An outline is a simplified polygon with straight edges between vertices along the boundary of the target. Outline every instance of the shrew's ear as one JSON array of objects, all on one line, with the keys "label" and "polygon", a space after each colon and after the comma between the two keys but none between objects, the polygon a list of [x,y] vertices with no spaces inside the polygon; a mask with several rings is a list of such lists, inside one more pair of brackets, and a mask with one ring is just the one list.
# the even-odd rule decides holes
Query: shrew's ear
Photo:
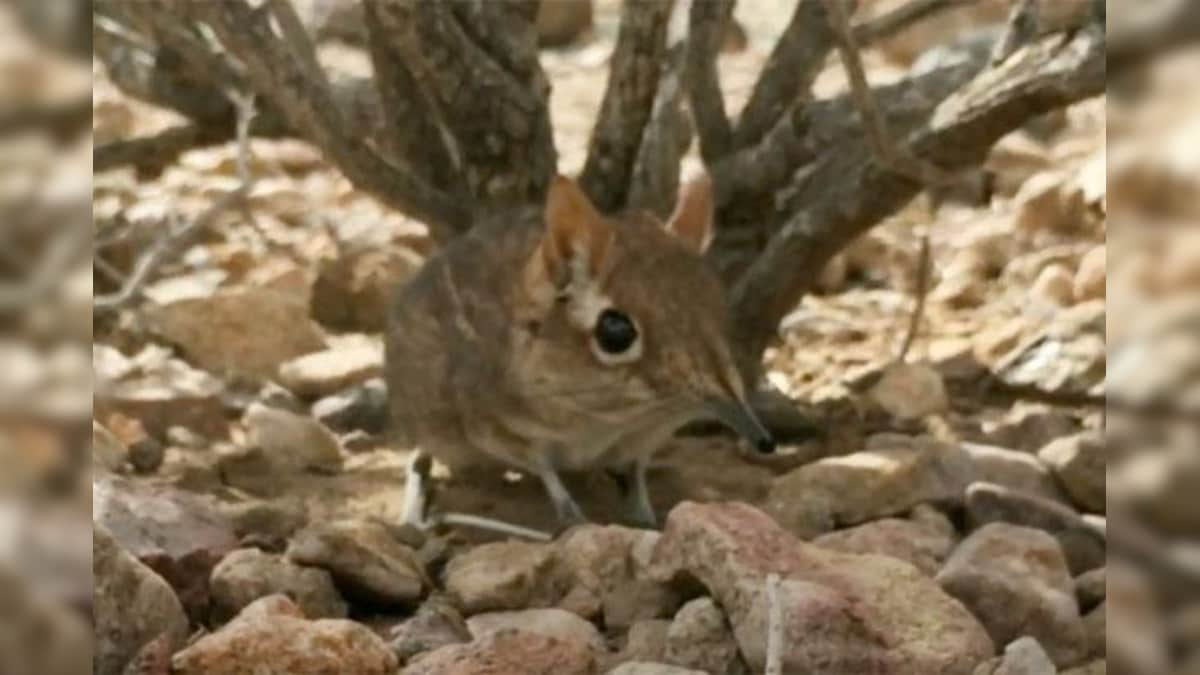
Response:
[{"label": "shrew's ear", "polygon": [[711,178],[705,173],[691,180],[681,187],[677,204],[674,212],[666,223],[666,229],[677,237],[697,254],[703,254],[711,243],[713,238],[713,199]]},{"label": "shrew's ear", "polygon": [[614,233],[610,225],[599,213],[577,183],[563,176],[555,176],[549,188],[544,211],[545,233],[540,248],[542,261],[549,279],[560,289],[571,283],[584,283],[600,276],[610,250]]}]

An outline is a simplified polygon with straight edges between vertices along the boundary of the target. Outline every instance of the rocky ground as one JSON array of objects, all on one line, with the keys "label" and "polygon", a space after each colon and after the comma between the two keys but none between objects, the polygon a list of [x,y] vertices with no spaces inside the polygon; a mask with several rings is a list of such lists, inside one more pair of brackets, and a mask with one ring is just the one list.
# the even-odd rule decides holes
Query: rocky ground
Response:
[{"label": "rocky ground", "polygon": [[[767,358],[770,385],[802,404],[823,435],[797,439],[769,462],[751,461],[734,440],[722,435],[679,438],[651,472],[652,493],[665,525],[660,533],[611,523],[577,527],[546,542],[518,541],[463,528],[422,533],[399,525],[408,450],[387,437],[379,335],[387,289],[416,270],[432,249],[422,226],[382,209],[299,142],[253,140],[250,169],[256,181],[247,208],[222,214],[209,235],[145,287],[147,301],[95,319],[93,461],[94,671],[101,674],[302,673],[718,675],[763,672],[775,637],[785,673],[1000,674],[1166,673],[1170,663],[1200,665],[1196,549],[1185,540],[1200,531],[1192,498],[1200,482],[1194,451],[1171,451],[1195,431],[1168,421],[1152,425],[1163,440],[1148,441],[1144,416],[1110,417],[1123,434],[1105,436],[1105,394],[1139,405],[1194,398],[1198,351],[1180,332],[1200,315],[1193,303],[1147,316],[1144,298],[1183,297],[1196,288],[1200,248],[1190,232],[1170,246],[1129,224],[1193,218],[1200,171],[1191,148],[1200,127],[1176,110],[1097,99],[1037,122],[1001,141],[990,158],[992,195],[925,195],[835,259],[813,294],[785,322]],[[156,227],[195,218],[239,182],[236,146],[189,151],[156,177],[118,170],[95,176],[93,210],[96,223],[120,222],[122,237],[97,247],[96,293],[116,288],[104,269],[126,271]],[[578,169],[605,75],[615,20],[613,3],[600,1],[592,36],[545,56],[562,171]],[[435,473],[437,507],[553,530],[540,485],[518,475],[466,480]],[[778,2],[740,2],[748,45],[722,57],[723,84],[736,111],[783,22],[769,20]],[[151,132],[173,120],[120,94],[95,70],[94,142]],[[873,77],[886,81],[907,69],[917,44],[934,44],[957,28],[954,21],[920,28],[868,55]],[[617,489],[607,478],[583,476],[572,487],[596,522],[616,523]],[[1122,535],[1152,559],[1108,570],[1108,510],[1129,518]],[[1132,208],[1123,215],[1128,252],[1107,272],[1109,186]],[[1106,129],[1155,128],[1157,141],[1139,140],[1137,153],[1107,157]],[[1129,291],[1110,301],[1131,320],[1106,324],[1106,273],[1127,275]],[[922,285],[929,288],[913,347],[898,359]],[[364,66],[352,49],[330,46],[322,56],[348,67]],[[839,90],[845,80],[834,62],[817,85],[819,95]],[[1105,365],[1108,342],[1129,345],[1112,380]],[[1105,644],[1109,588],[1120,631]],[[995,19],[995,7],[985,2],[973,22]],[[920,264],[923,237],[929,241],[929,269]],[[1147,542],[1174,542],[1169,556]]]}]

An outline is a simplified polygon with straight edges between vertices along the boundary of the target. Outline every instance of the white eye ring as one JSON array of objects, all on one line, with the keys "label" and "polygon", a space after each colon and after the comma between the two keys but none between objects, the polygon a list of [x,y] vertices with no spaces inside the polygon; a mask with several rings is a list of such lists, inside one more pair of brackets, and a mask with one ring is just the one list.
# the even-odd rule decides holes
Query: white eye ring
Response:
[{"label": "white eye ring", "polygon": [[[604,365],[609,366],[623,365],[635,362],[641,357],[643,350],[643,333],[640,325],[636,319],[627,315],[622,316],[632,323],[635,333],[634,341],[623,351],[614,353],[607,351],[599,345],[599,340],[594,329],[589,340],[589,346],[595,358]],[[603,312],[595,318],[598,322]]]}]

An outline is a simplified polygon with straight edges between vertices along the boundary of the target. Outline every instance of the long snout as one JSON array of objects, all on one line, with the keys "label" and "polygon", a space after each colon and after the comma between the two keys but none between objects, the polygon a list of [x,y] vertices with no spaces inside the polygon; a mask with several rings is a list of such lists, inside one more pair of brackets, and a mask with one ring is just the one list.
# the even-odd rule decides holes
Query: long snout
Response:
[{"label": "long snout", "polygon": [[745,439],[760,453],[767,454],[774,452],[776,445],[774,438],[744,401],[724,398],[712,398],[707,401],[707,408],[715,418],[728,426]]}]

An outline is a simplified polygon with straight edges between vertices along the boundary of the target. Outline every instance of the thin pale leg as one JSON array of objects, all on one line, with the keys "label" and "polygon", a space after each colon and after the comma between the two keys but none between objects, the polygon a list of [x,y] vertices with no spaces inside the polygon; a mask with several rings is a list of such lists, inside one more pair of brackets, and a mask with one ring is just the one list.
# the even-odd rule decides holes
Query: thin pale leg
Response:
[{"label": "thin pale leg", "polygon": [[645,527],[652,528],[657,527],[657,519],[650,499],[647,482],[648,460],[637,460],[626,469],[626,480],[627,488],[625,494],[626,511],[636,523]]},{"label": "thin pale leg", "polygon": [[555,469],[543,467],[537,471],[537,475],[542,481],[546,491],[555,509],[560,523],[567,526],[587,522],[586,516],[568,491]]}]

